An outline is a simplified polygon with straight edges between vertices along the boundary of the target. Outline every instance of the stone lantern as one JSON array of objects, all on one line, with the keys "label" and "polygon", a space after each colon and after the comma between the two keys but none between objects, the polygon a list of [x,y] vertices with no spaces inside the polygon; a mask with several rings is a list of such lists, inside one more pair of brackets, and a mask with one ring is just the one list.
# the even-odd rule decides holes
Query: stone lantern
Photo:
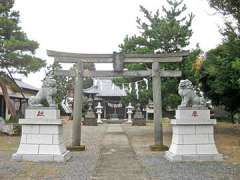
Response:
[{"label": "stone lantern", "polygon": [[93,107],[93,99],[90,97],[89,97],[87,102],[88,104],[88,110],[86,114],[84,119],[83,124],[89,126],[97,126],[97,122],[96,118],[95,113],[93,110],[92,105]]},{"label": "stone lantern", "polygon": [[134,107],[131,105],[131,103],[129,103],[129,105],[125,108],[127,109],[128,119],[127,123],[132,123],[132,116]]},{"label": "stone lantern", "polygon": [[96,112],[98,117],[97,118],[97,123],[102,124],[103,123],[101,119],[101,117],[103,106],[102,107],[100,102],[98,102],[98,104],[95,108],[98,110]]}]

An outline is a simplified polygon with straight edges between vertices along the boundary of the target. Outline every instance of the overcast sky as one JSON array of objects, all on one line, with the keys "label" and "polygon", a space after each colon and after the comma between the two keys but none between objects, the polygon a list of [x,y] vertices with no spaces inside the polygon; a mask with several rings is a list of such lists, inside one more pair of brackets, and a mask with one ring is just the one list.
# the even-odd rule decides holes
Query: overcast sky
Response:
[{"label": "overcast sky", "polygon": [[[136,25],[136,17],[141,15],[139,8],[139,4],[150,10],[154,11],[161,8],[165,0],[15,0],[15,9],[20,11],[21,26],[30,39],[36,40],[41,45],[37,52],[37,56],[47,60],[48,63],[53,63],[52,58],[47,57],[46,52],[47,49],[67,52],[90,53],[111,53],[119,50],[118,46],[123,40],[126,35],[132,35],[138,32]],[[197,42],[204,51],[206,51],[214,47],[221,42],[221,36],[218,31],[219,27],[223,25],[223,17],[217,14],[214,15],[214,10],[210,9],[206,0],[185,0],[189,12],[193,12],[195,16],[192,27],[194,33],[191,39],[189,48],[194,48]],[[44,77],[45,71],[44,69],[39,72],[31,75],[27,78],[22,79],[37,87],[41,87],[41,81]],[[109,67],[98,65],[97,69],[109,68]]]}]

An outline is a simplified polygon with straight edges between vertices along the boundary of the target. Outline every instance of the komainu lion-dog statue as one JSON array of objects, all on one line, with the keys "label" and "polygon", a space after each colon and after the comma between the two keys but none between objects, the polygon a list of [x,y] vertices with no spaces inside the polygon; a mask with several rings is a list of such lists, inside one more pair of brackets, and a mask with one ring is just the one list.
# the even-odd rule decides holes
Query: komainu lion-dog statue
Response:
[{"label": "komainu lion-dog statue", "polygon": [[186,79],[187,80],[181,80],[178,87],[178,94],[181,96],[182,100],[180,106],[179,106],[180,108],[185,107],[201,107],[206,106],[206,102],[204,98],[205,97],[202,97],[198,96],[194,90],[192,82],[190,80]]},{"label": "komainu lion-dog statue", "polygon": [[56,84],[56,80],[51,77],[53,76],[47,76],[43,81],[42,87],[36,95],[37,96],[31,96],[29,99],[28,103],[30,107],[35,107],[43,106],[43,102],[46,101],[47,101],[49,107],[56,107],[55,98],[55,97],[57,93]]}]

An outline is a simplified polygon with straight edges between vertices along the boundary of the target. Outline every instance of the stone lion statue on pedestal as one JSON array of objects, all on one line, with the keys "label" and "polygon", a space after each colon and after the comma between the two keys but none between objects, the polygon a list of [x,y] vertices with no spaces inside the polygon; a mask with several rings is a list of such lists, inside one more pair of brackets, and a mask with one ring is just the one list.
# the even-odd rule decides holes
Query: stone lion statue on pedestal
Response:
[{"label": "stone lion statue on pedestal", "polygon": [[182,99],[181,103],[179,107],[201,107],[206,106],[206,102],[204,98],[200,96],[198,96],[194,90],[192,83],[190,80],[186,79],[187,80],[181,80],[178,87],[178,94],[180,95]]},{"label": "stone lion statue on pedestal", "polygon": [[36,95],[37,96],[32,96],[30,97],[28,102],[29,106],[33,107],[35,106],[40,107],[38,106],[43,106],[43,102],[46,100],[50,108],[51,107],[56,107],[55,98],[55,97],[57,93],[56,84],[56,80],[52,78],[54,77],[48,76],[50,77],[46,77],[43,81],[42,87],[38,92]]}]

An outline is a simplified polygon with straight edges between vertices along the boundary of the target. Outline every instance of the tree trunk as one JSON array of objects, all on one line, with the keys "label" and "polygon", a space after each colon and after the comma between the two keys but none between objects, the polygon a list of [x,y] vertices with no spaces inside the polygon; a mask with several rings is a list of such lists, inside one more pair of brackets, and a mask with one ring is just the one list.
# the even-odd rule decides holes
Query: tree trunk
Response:
[{"label": "tree trunk", "polygon": [[234,112],[232,111],[230,112],[231,116],[231,120],[232,124],[236,123],[234,121]]},{"label": "tree trunk", "polygon": [[0,86],[2,90],[3,95],[5,102],[5,103],[7,107],[10,112],[11,116],[14,118],[16,118],[16,111],[14,106],[11,101],[10,97],[9,97],[6,85],[2,82],[0,80]]}]

